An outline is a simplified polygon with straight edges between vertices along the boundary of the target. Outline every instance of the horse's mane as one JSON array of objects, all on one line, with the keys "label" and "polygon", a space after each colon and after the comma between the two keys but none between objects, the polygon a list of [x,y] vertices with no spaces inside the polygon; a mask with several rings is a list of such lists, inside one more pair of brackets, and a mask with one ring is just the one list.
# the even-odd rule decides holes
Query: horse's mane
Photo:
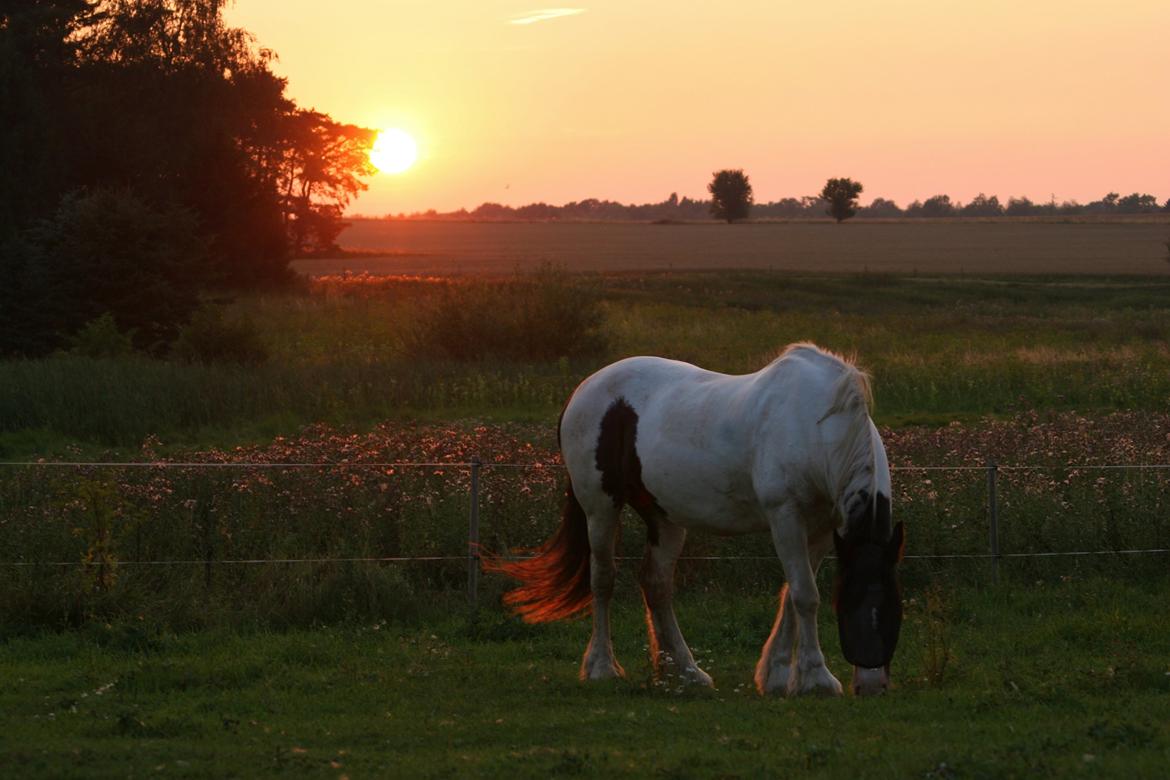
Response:
[{"label": "horse's mane", "polygon": [[873,398],[870,375],[856,364],[855,359],[838,354],[806,342],[789,345],[776,360],[799,354],[827,360],[835,365],[839,372],[829,395],[829,405],[817,421],[818,425],[831,416],[838,414],[846,415],[849,423],[839,449],[835,453],[839,458],[838,484],[834,486],[838,504],[844,517],[848,517],[845,505],[859,489],[865,489],[876,510],[877,488],[875,452],[870,430],[870,413],[873,407]]},{"label": "horse's mane", "polygon": [[811,353],[811,356],[825,359],[837,365],[841,372],[833,391],[833,399],[828,409],[818,421],[847,409],[854,404],[861,404],[868,414],[874,406],[870,373],[859,366],[855,357],[841,354],[818,346],[810,342],[796,342],[785,347],[768,365],[772,365],[797,354]]}]

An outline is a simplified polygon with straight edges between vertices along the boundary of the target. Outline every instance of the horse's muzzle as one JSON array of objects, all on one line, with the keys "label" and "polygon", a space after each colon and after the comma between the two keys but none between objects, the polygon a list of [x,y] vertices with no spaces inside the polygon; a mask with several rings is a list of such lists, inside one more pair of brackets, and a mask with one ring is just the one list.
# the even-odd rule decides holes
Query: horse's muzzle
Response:
[{"label": "horse's muzzle", "polygon": [[855,696],[866,696],[883,694],[888,689],[889,683],[888,671],[885,667],[873,668],[866,668],[854,666],[852,689]]}]

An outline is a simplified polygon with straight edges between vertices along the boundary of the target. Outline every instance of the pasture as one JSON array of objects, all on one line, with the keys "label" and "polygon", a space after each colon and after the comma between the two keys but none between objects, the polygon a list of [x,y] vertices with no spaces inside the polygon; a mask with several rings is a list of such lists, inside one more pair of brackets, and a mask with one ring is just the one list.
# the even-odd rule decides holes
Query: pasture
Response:
[{"label": "pasture", "polygon": [[[0,460],[168,460],[230,467],[121,468],[0,465],[0,561],[36,564],[0,570],[0,764],[47,774],[311,775],[766,776],[797,770],[816,776],[971,777],[1156,774],[1170,756],[1170,646],[1160,621],[1168,592],[1164,555],[1127,555],[1120,550],[1170,548],[1170,472],[1100,468],[1117,464],[1170,463],[1170,297],[1164,223],[846,224],[681,225],[449,225],[359,222],[342,241],[392,254],[300,262],[300,269],[325,273],[292,292],[241,297],[227,304],[228,316],[248,321],[268,353],[258,365],[66,354],[0,364]],[[392,467],[394,461],[458,464],[482,456],[482,541],[492,549],[539,543],[554,526],[561,482],[553,425],[562,403],[582,376],[625,354],[661,354],[729,372],[753,371],[785,344],[804,339],[857,356],[874,374],[877,419],[894,467],[894,516],[907,522],[911,555],[981,555],[987,551],[987,460],[1028,467],[999,476],[1003,551],[1096,554],[1004,559],[996,586],[986,558],[915,558],[903,565],[908,619],[893,670],[896,690],[878,701],[763,700],[751,691],[751,670],[770,625],[780,573],[766,538],[692,538],[687,555],[680,568],[679,620],[719,690],[683,690],[651,675],[631,560],[618,578],[616,645],[628,679],[593,688],[575,682],[588,627],[584,623],[528,628],[500,611],[501,578],[485,577],[476,613],[465,603],[468,473],[462,466]],[[599,337],[591,352],[501,355],[494,332],[559,332],[564,300],[580,301]],[[627,266],[567,276],[514,274],[551,259],[583,271],[586,255]],[[844,673],[830,609],[819,615],[830,668]],[[432,316],[463,305],[477,313],[465,331]],[[645,532],[629,517],[621,555],[639,556]],[[469,355],[423,353],[418,345],[467,339]],[[484,271],[492,278],[404,278],[395,274]],[[677,270],[718,266],[721,252],[756,270]],[[511,313],[530,306],[548,320],[516,321]],[[262,463],[347,464],[316,468],[266,468]],[[361,230],[415,230],[400,241]],[[833,562],[819,576],[827,603]],[[968,268],[965,251],[988,261]]]},{"label": "pasture", "polygon": [[[118,775],[367,777],[559,776],[988,778],[1053,776],[1160,777],[1170,754],[1170,641],[1163,625],[1165,588],[1076,579],[1003,589],[950,588],[926,600],[923,592],[909,594],[902,646],[893,668],[894,692],[874,700],[762,699],[751,688],[751,669],[772,617],[773,601],[765,595],[691,594],[679,603],[680,619],[718,686],[716,691],[684,689],[650,676],[634,584],[619,580],[614,643],[630,677],[605,685],[582,685],[575,676],[587,623],[528,628],[491,611],[471,621],[457,604],[434,603],[413,621],[374,621],[312,630],[169,633],[131,623],[13,639],[3,645],[4,678],[0,685],[0,762],[20,774],[86,777]],[[829,665],[840,673],[843,666],[827,614],[821,613]],[[940,661],[940,646],[949,646],[949,661]]]},{"label": "pasture", "polygon": [[1170,390],[1170,279],[1136,277],[978,277],[728,271],[724,272],[584,275],[553,282],[543,314],[510,342],[520,345],[561,328],[560,303],[566,296],[595,301],[604,345],[597,354],[553,357],[476,355],[481,340],[512,324],[510,306],[488,307],[451,337],[468,345],[471,359],[454,359],[410,347],[421,319],[449,286],[469,299],[495,293],[478,280],[449,282],[370,276],[320,278],[300,293],[239,298],[228,315],[248,319],[267,347],[270,359],[253,366],[126,357],[101,360],[72,355],[0,364],[0,458],[65,454],[65,450],[135,452],[148,436],[176,449],[261,442],[319,423],[363,431],[384,420],[552,421],[576,383],[601,365],[629,354],[658,354],[733,373],[756,370],[786,344],[805,339],[858,358],[876,377],[878,423],[939,425],[1019,412],[1164,410]]}]

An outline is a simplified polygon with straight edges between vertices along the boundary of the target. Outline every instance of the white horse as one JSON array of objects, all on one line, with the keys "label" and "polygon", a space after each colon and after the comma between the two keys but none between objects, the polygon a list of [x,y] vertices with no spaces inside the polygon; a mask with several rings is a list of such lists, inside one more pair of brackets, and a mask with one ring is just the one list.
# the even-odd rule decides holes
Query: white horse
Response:
[{"label": "white horse", "polygon": [[854,666],[853,691],[860,695],[884,691],[901,623],[901,596],[895,573],[904,542],[901,522],[891,528],[889,470],[884,447],[869,416],[870,392],[867,377],[851,363],[810,344],[796,344],[753,375],[731,376],[656,357],[632,357],[605,367],[580,383],[562,413],[558,435],[570,480],[560,529],[531,558],[509,561],[487,556],[485,565],[522,581],[505,599],[529,623],[560,619],[592,607],[593,632],[581,666],[581,679],[595,680],[624,675],[612,648],[609,620],[621,507],[629,503],[647,524],[647,546],[638,576],[646,607],[652,659],[694,682],[712,686],[711,676],[698,667],[677,623],[672,604],[674,569],[689,529],[726,535],[770,531],[787,583],[780,592],[780,609],[755,670],[755,682],[760,693],[840,695],[842,686],[826,667],[817,632],[818,590],[814,573],[834,545],[840,562],[835,603],[843,653]]}]

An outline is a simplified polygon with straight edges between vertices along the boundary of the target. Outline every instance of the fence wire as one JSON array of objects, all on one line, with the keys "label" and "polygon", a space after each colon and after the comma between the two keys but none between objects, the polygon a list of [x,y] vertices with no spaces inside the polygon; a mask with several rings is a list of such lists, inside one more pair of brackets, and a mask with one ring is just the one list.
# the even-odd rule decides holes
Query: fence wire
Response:
[{"label": "fence wire", "polygon": [[[157,461],[1,461],[0,467],[47,469],[239,469],[379,469],[383,470],[414,469],[471,470],[473,475],[482,469],[565,469],[560,462],[424,461],[340,461],[245,462]],[[112,564],[81,560],[67,561],[0,561],[0,567],[17,568],[92,566],[111,565],[122,567],[293,565],[304,564],[448,562],[461,561],[478,562],[479,556],[473,543],[471,552],[457,555],[273,558],[139,560],[119,560]],[[1154,463],[1128,464],[989,464],[982,465],[895,465],[889,468],[894,472],[1056,472],[1170,470],[1170,464]],[[1109,556],[1170,555],[1170,548],[1156,548],[1060,551],[956,553],[908,554],[905,560],[985,560]],[[683,555],[679,561],[777,561],[776,556],[753,556]],[[617,556],[617,560],[641,560],[636,556]],[[478,501],[478,491],[472,488],[473,507]],[[507,559],[519,560],[523,556],[508,556]]]}]

